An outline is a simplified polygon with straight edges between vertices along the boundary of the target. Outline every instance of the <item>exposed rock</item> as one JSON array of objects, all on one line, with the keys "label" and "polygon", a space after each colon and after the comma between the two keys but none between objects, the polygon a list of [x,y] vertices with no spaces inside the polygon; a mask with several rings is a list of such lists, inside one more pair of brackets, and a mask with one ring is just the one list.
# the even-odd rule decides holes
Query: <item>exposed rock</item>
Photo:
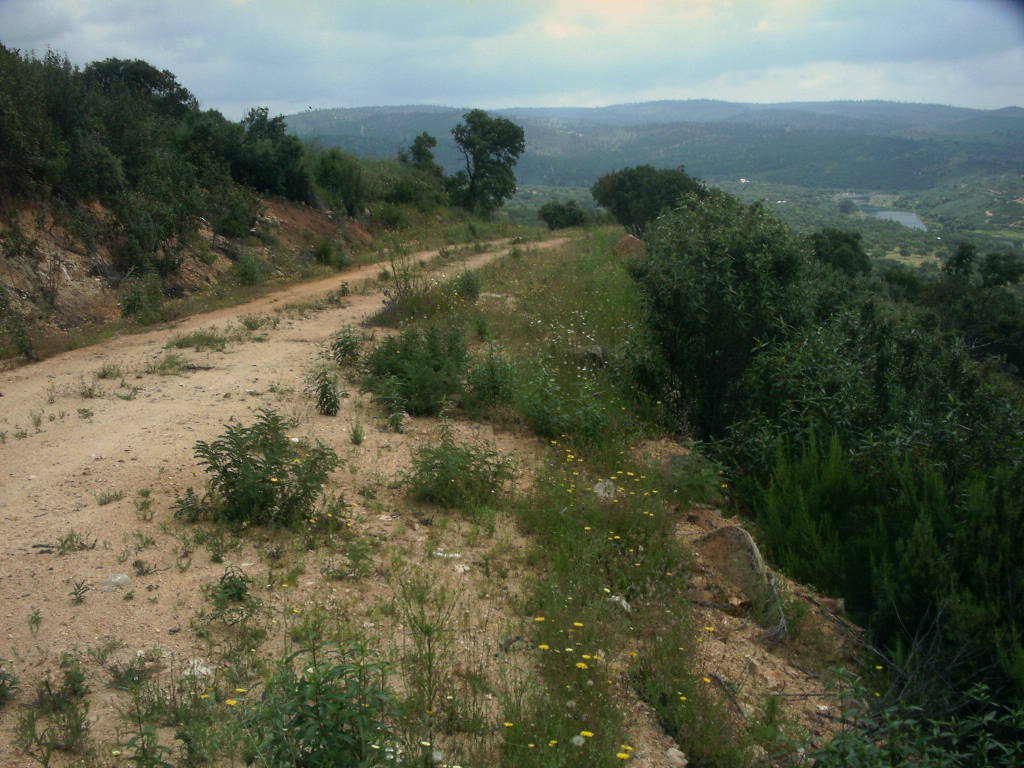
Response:
[{"label": "exposed rock", "polygon": [[684,753],[678,749],[673,747],[668,749],[666,752],[666,758],[668,765],[674,768],[686,768],[688,765],[688,760]]},{"label": "exposed rock", "polygon": [[629,614],[633,611],[629,603],[623,596],[619,595],[613,595],[609,597],[610,601],[618,605],[622,608],[625,613]]},{"label": "exposed rock", "polygon": [[610,480],[605,479],[594,484],[593,491],[598,498],[603,501],[608,501],[614,498],[616,494],[615,484]]},{"label": "exposed rock", "polygon": [[131,583],[131,579],[127,574],[121,573],[112,574],[104,578],[101,583],[103,586],[116,587],[121,587],[126,586]]},{"label": "exposed rock", "polygon": [[201,659],[196,658],[188,661],[185,666],[184,674],[196,678],[209,678],[213,676],[213,670]]},{"label": "exposed rock", "polygon": [[767,629],[763,639],[774,644],[786,636],[787,630],[785,618],[773,575],[769,573],[756,543],[747,531],[740,526],[732,525],[719,528],[698,539],[697,549],[730,587],[729,592],[738,592],[741,606],[744,599],[761,608],[761,625]]},{"label": "exposed rock", "polygon": [[756,543],[747,531],[739,526],[731,525],[718,528],[700,538],[697,543],[697,548],[723,579],[749,599],[754,600],[761,599],[768,589],[768,583],[766,567]]}]

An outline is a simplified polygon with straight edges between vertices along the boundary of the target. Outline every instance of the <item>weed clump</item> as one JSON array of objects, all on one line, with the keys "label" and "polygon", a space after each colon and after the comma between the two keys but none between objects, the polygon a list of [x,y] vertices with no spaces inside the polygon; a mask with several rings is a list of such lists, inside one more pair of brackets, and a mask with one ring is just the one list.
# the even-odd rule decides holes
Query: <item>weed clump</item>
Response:
[{"label": "weed clump", "polygon": [[512,404],[516,391],[516,367],[514,361],[492,346],[485,356],[469,366],[466,376],[465,392],[463,398],[463,405],[467,412],[475,414],[494,408]]},{"label": "weed clump", "polygon": [[513,475],[510,461],[489,446],[458,443],[454,439],[446,427],[437,446],[426,446],[418,450],[413,457],[411,470],[406,481],[414,497],[419,500],[435,503],[448,508],[466,507],[481,504],[489,500]]},{"label": "weed clump", "polygon": [[292,527],[308,516],[329,473],[342,464],[335,452],[318,441],[314,446],[287,436],[287,422],[273,410],[262,409],[256,422],[249,426],[231,424],[220,438],[211,442],[197,441],[193,452],[209,474],[206,494],[200,499],[191,488],[175,504],[176,516],[192,520],[207,518],[235,525],[272,525]]},{"label": "weed clump", "polygon": [[386,667],[361,646],[323,644],[302,649],[285,658],[268,684],[262,701],[253,708],[245,723],[245,730],[250,739],[248,749],[253,757],[259,756],[259,763],[270,766],[366,766],[381,764],[382,746],[389,738],[390,730],[387,724],[394,712],[393,698],[386,688]]},{"label": "weed clump", "polygon": [[345,365],[354,364],[358,361],[361,343],[361,339],[351,327],[347,327],[335,334],[332,338],[329,345],[329,356],[339,365]]},{"label": "weed clump", "polygon": [[308,386],[310,393],[314,398],[318,413],[328,416],[336,416],[339,410],[341,393],[339,391],[337,377],[327,366],[320,366],[310,376]]},{"label": "weed clump", "polygon": [[19,687],[17,677],[12,673],[7,671],[5,659],[0,659],[0,707],[3,707],[8,701],[12,699]]},{"label": "weed clump", "polygon": [[367,356],[364,385],[391,414],[404,412],[414,416],[436,415],[448,399],[460,393],[467,358],[466,343],[461,331],[453,327],[442,329],[436,325],[423,330],[408,329],[398,336],[388,338]]}]

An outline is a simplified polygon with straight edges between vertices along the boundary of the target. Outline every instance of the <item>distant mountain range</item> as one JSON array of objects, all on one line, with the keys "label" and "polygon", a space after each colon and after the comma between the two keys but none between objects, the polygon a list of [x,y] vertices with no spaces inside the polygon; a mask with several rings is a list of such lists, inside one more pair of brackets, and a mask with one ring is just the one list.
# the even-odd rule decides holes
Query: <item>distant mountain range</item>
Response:
[{"label": "distant mountain range", "polygon": [[[594,108],[557,107],[490,110],[525,127],[527,149],[516,170],[520,183],[588,187],[601,173],[643,163],[664,167],[684,166],[689,173],[712,181],[739,177],[806,186],[891,191],[921,189],[964,176],[1011,171],[1024,173],[1024,108],[981,110],[936,105],[877,101],[800,102],[769,104],[737,103],[704,99],[636,103]],[[451,171],[461,162],[449,132],[467,110],[429,105],[325,109],[287,116],[288,128],[299,137],[362,156],[392,157],[423,130],[438,138],[437,160]]]}]

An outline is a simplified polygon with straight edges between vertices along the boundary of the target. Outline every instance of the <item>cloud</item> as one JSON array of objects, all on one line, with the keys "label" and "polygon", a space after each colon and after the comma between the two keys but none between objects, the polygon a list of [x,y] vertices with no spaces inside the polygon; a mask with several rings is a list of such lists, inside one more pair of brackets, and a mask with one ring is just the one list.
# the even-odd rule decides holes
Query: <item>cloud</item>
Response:
[{"label": "cloud", "polygon": [[0,41],[11,47],[65,50],[76,64],[108,57],[143,58],[176,74],[204,103],[237,118],[250,106],[267,103],[275,113],[317,107],[407,103],[430,103],[480,107],[634,101],[656,94],[750,100],[780,99],[873,97],[999,107],[1019,100],[1019,84],[1013,82],[1024,47],[1024,14],[1009,0],[637,0],[439,0],[430,4],[415,0],[176,0],[0,0]]}]

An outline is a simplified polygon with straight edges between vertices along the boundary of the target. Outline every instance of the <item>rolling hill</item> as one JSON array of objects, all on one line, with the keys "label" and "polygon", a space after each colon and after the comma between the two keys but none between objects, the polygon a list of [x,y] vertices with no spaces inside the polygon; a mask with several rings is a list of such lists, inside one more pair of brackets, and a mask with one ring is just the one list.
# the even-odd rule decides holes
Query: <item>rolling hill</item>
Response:
[{"label": "rolling hill", "polygon": [[[897,190],[925,189],[963,176],[1004,172],[1024,172],[1024,109],[977,110],[938,105],[869,101],[808,102],[756,104],[706,100],[688,100],[624,104],[595,108],[516,108],[493,111],[524,126],[528,147],[517,168],[519,183],[586,187],[604,172],[642,163],[663,167],[685,166],[688,172],[712,181],[743,176],[770,182],[816,187]],[[460,161],[449,133],[466,109],[430,106],[348,108],[311,111],[287,117],[289,129],[298,136],[362,156],[393,156],[423,130],[438,138],[437,158],[449,171]]]}]

